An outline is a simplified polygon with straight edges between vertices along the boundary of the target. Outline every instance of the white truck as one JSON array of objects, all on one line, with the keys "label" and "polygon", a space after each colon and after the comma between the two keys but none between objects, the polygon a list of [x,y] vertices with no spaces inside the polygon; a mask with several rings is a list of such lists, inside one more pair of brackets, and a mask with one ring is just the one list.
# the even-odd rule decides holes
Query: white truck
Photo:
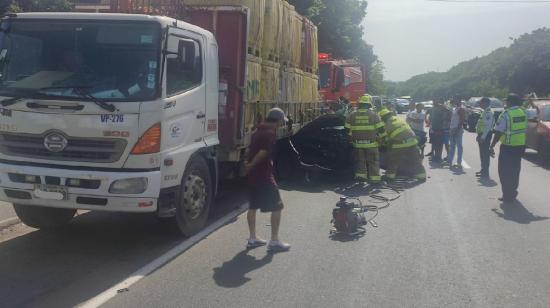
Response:
[{"label": "white truck", "polygon": [[[0,200],[12,203],[19,218],[27,225],[38,228],[56,228],[67,224],[73,217],[77,209],[126,212],[153,212],[174,222],[184,235],[193,235],[204,226],[217,189],[221,162],[237,164],[242,161],[251,131],[244,126],[243,89],[246,85],[247,37],[239,35],[239,31],[247,31],[247,8],[231,7],[217,10],[207,18],[217,19],[219,28],[225,23],[234,28],[235,38],[220,33],[217,39],[211,32],[192,24],[166,17],[125,14],[95,13],[26,13],[9,15],[1,21],[0,40]],[[230,54],[218,59],[218,40],[222,44],[237,44],[238,48],[227,46]],[[276,105],[288,111],[293,107],[287,102],[270,102],[263,110]],[[231,18],[236,18],[241,22],[236,25]]]}]

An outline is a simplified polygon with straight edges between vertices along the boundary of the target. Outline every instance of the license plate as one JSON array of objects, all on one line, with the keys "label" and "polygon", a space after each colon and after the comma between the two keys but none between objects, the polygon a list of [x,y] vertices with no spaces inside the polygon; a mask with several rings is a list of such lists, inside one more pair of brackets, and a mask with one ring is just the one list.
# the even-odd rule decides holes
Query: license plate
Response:
[{"label": "license plate", "polygon": [[34,193],[35,197],[40,198],[38,199],[59,200],[67,200],[68,196],[68,192],[66,187],[60,186],[50,185],[38,184],[36,185],[35,186]]}]

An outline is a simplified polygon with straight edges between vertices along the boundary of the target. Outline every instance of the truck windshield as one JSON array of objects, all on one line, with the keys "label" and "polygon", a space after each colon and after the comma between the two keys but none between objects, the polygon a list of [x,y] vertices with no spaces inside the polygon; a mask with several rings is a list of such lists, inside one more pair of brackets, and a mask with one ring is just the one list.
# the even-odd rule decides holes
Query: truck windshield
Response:
[{"label": "truck windshield", "polygon": [[157,93],[160,26],[154,23],[131,23],[109,22],[33,20],[12,20],[2,27],[8,30],[0,34],[0,95],[9,97],[52,96],[63,99],[83,99],[76,89],[83,89],[94,98],[113,101],[129,101],[153,99]]},{"label": "truck windshield", "polygon": [[328,64],[321,64],[319,67],[319,84],[320,88],[326,88],[330,86],[330,81],[331,83],[330,76],[330,65]]}]

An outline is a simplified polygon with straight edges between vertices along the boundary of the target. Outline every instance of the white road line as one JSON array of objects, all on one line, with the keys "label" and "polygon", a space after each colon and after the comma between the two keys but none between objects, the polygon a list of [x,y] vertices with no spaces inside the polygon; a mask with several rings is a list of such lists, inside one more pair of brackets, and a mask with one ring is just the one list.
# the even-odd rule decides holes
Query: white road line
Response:
[{"label": "white road line", "polygon": [[464,160],[462,160],[462,167],[466,169],[471,169],[471,166]]},{"label": "white road line", "polygon": [[120,291],[128,288],[157,269],[168,263],[212,233],[222,227],[241,214],[248,208],[248,203],[246,203],[229,213],[206,228],[197,234],[186,240],[141,268],[124,280],[87,301],[78,305],[77,307],[87,308],[98,307],[116,296]]}]

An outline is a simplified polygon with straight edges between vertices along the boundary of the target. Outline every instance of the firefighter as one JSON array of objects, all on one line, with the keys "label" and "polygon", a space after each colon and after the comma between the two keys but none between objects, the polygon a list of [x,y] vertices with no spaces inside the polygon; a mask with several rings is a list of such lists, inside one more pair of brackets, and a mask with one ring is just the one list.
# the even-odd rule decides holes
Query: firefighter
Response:
[{"label": "firefighter", "polygon": [[346,128],[348,129],[350,138],[353,148],[355,164],[355,175],[356,179],[363,181],[367,180],[374,184],[381,182],[379,162],[379,139],[384,133],[384,125],[377,113],[372,110],[372,97],[368,94],[361,97],[358,103],[358,109],[349,115],[346,121]]},{"label": "firefighter", "polygon": [[396,178],[398,169],[404,171],[407,175],[411,175],[420,182],[426,181],[426,172],[421,159],[419,147],[417,146],[418,142],[415,134],[406,122],[398,117],[392,112],[387,109],[383,109],[380,113],[382,120],[385,125],[386,141],[388,152],[386,173],[385,176],[386,180],[391,181]]}]

